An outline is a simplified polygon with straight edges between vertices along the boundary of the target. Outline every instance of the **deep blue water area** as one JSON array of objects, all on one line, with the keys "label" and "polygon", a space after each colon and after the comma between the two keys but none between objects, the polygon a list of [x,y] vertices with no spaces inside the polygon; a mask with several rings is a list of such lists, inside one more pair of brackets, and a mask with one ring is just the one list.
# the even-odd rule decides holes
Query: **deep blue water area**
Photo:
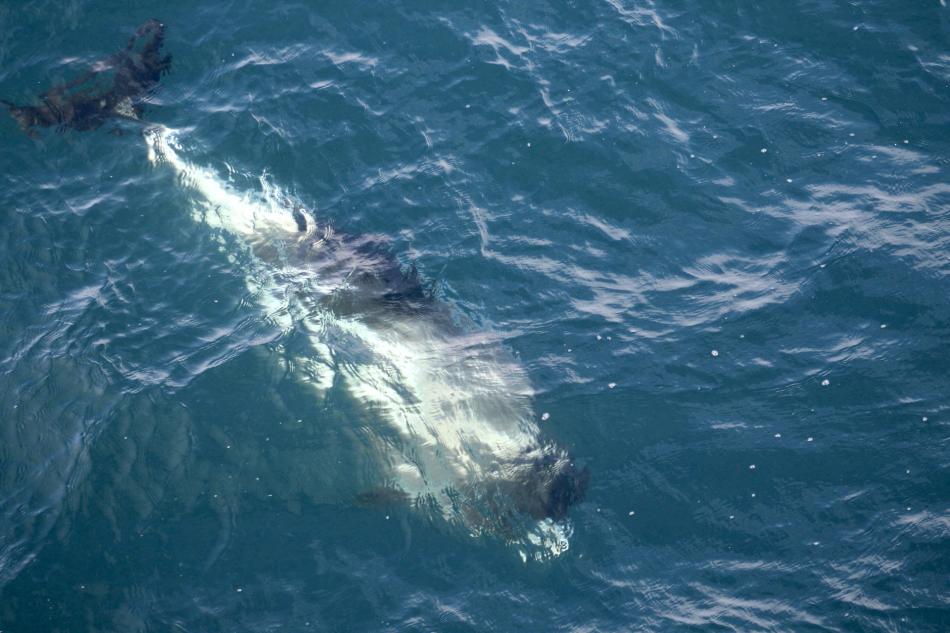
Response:
[{"label": "deep blue water area", "polygon": [[[117,120],[92,131],[43,130],[33,139],[0,113],[0,631],[947,631],[950,624],[950,11],[944,0],[866,1],[611,0],[584,2],[148,2],[15,0],[0,3],[0,98],[22,105],[115,54],[148,17],[162,20],[173,65],[145,104],[144,122]],[[392,444],[381,416],[338,382],[319,398],[306,379],[312,342],[299,326],[281,329],[248,288],[249,263],[224,235],[191,217],[196,198],[170,171],[149,163],[143,133],[150,124],[179,130],[182,156],[245,192],[274,186],[341,233],[376,236],[407,271],[413,266],[458,327],[494,339],[531,381],[530,407],[544,437],[590,469],[585,499],[569,507],[570,547],[558,556],[526,558],[507,540],[402,502],[358,503],[360,488],[386,465],[376,448]]]}]

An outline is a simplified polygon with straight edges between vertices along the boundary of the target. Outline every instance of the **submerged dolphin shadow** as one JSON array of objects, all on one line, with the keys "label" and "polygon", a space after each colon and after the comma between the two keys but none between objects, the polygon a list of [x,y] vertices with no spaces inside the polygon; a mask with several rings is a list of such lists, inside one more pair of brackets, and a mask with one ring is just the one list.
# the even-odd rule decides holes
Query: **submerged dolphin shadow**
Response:
[{"label": "submerged dolphin shadow", "polygon": [[55,86],[39,96],[40,103],[36,105],[18,105],[1,99],[23,131],[33,138],[38,137],[37,128],[54,127],[61,131],[70,128],[81,131],[97,129],[111,119],[139,120],[143,112],[142,101],[157,85],[162,75],[170,71],[171,55],[162,55],[165,25],[151,18],[140,26],[122,51],[95,64],[93,69],[65,84]]}]

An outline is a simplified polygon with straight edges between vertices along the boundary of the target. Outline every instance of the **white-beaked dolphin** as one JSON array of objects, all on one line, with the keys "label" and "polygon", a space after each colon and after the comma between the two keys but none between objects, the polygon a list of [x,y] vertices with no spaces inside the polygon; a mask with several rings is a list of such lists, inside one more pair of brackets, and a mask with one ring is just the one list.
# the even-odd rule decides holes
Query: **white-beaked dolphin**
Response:
[{"label": "white-beaked dolphin", "polygon": [[193,214],[195,221],[219,230],[222,243],[247,253],[249,287],[266,313],[283,329],[304,329],[313,354],[294,363],[307,368],[308,379],[321,394],[338,382],[393,430],[398,441],[389,443],[384,485],[363,495],[363,501],[402,499],[460,522],[473,534],[491,533],[519,546],[522,557],[544,558],[566,550],[571,532],[567,509],[584,498],[589,476],[588,469],[577,467],[566,452],[543,439],[531,405],[531,388],[523,368],[494,335],[461,327],[447,304],[434,299],[414,268],[404,269],[379,237],[343,235],[333,231],[263,178],[260,191],[239,191],[215,170],[190,163],[183,157],[178,133],[158,125],[145,131],[151,163],[170,165],[178,175],[178,181],[195,192]]}]

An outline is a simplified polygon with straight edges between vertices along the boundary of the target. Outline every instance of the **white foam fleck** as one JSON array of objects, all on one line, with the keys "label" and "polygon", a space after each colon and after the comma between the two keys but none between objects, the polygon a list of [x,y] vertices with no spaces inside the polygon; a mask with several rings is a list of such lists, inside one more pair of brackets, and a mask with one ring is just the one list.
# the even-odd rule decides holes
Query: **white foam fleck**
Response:
[{"label": "white foam fleck", "polygon": [[376,67],[380,61],[377,58],[368,56],[355,52],[345,52],[339,53],[331,51],[325,51],[323,54],[336,66],[352,63],[371,69]]},{"label": "white foam fleck", "polygon": [[689,142],[690,138],[689,134],[680,127],[675,120],[665,114],[660,112],[654,113],[654,117],[662,123],[671,137],[678,141],[685,143]]}]

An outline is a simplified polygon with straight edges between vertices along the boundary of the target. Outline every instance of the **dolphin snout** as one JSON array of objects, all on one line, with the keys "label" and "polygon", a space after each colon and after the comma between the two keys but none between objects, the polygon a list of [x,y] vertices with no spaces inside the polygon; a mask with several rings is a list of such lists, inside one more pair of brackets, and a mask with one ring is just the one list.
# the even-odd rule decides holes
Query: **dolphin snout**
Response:
[{"label": "dolphin snout", "polygon": [[536,519],[550,519],[557,521],[566,518],[570,507],[582,501],[585,497],[590,478],[590,470],[585,466],[578,466],[568,455],[562,454],[546,454],[534,460],[517,475],[518,482],[510,491],[519,510]]}]

